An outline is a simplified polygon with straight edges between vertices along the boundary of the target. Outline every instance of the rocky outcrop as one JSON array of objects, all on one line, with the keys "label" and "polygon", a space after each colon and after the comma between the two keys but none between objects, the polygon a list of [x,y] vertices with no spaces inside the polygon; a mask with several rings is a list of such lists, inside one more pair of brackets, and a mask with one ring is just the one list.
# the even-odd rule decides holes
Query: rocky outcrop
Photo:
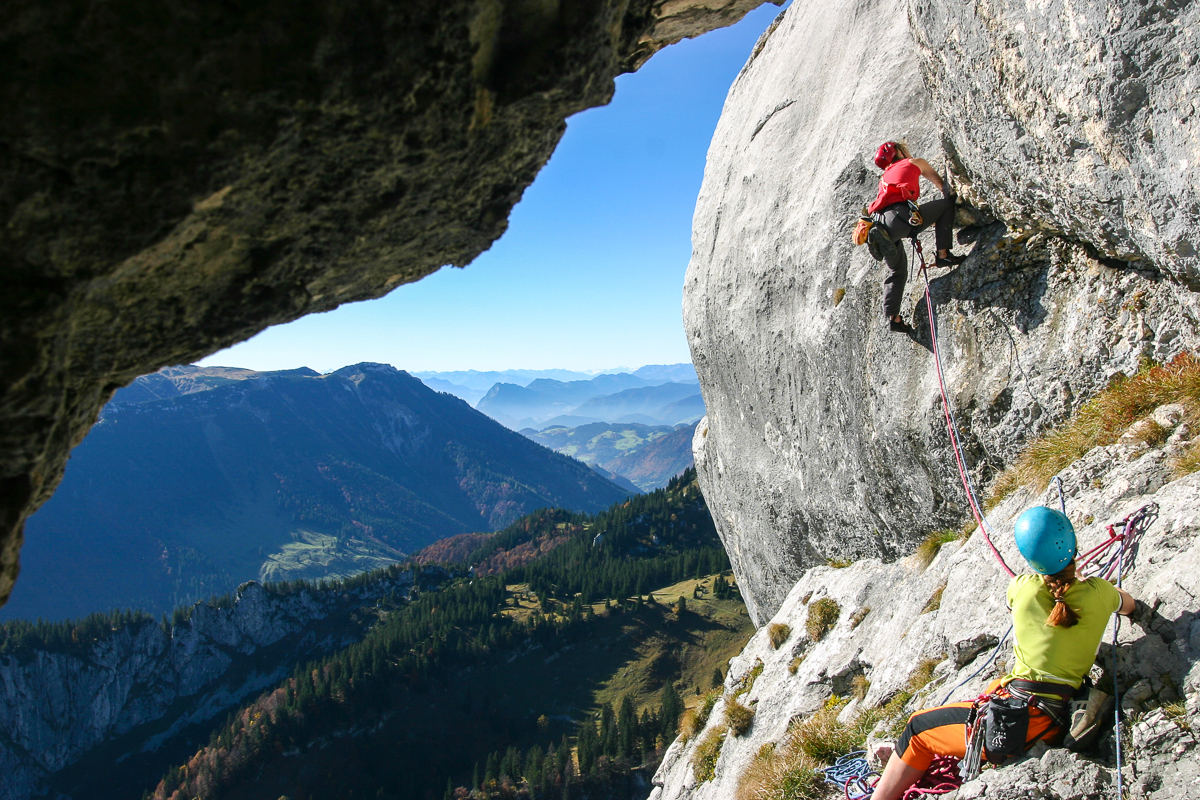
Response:
[{"label": "rocky outcrop", "polygon": [[232,7],[182,0],[154,4],[25,0],[9,6],[2,22],[0,153],[0,267],[5,283],[0,303],[0,600],[8,598],[16,573],[22,521],[52,493],[67,457],[114,389],[163,365],[188,363],[275,324],[355,300],[377,297],[446,265],[465,266],[504,231],[508,213],[554,149],[569,115],[610,100],[615,75],[635,69],[668,43],[734,22],[763,0],[607,0],[586,4],[419,0],[397,4],[305,2],[278,7],[253,1]]},{"label": "rocky outcrop", "polygon": [[[398,572],[348,590],[316,590],[307,586],[295,592],[268,591],[255,582],[242,585],[232,603],[219,608],[201,602],[193,607],[187,619],[167,628],[149,619],[121,627],[95,641],[60,650],[21,646],[0,657],[0,771],[0,800],[24,800],[54,788],[55,775],[104,744],[108,745],[97,768],[109,772],[116,757],[126,762],[121,780],[137,782],[131,766],[141,754],[152,753],[196,725],[213,719],[285,677],[297,662],[343,647],[360,637],[368,620],[352,617],[351,611],[412,584],[412,572]],[[166,767],[160,764],[145,777],[149,779]],[[120,776],[112,775],[114,792]]]},{"label": "rocky outcrop", "polygon": [[[1106,99],[1122,92],[1123,74],[1088,65],[1087,97],[1067,91],[1084,79],[1061,65],[1074,44],[1059,42],[1045,56],[1031,44],[1019,47],[1025,84],[1007,84],[1010,63],[986,55],[1007,29],[1022,30],[1025,7],[948,5],[906,4],[796,2],[763,37],[731,89],[713,140],[694,219],[692,256],[684,286],[684,320],[708,413],[693,441],[699,477],[756,623],[770,619],[805,570],[832,558],[899,557],[929,530],[961,524],[966,504],[948,445],[919,278],[910,283],[903,311],[919,328],[913,339],[887,332],[881,310],[882,267],[848,237],[860,208],[874,196],[879,172],[870,161],[880,141],[902,138],[940,169],[948,162],[978,212],[960,212],[960,240],[972,253],[960,268],[929,273],[950,400],[967,439],[969,467],[980,486],[1043,428],[1061,420],[1118,372],[1134,372],[1143,358],[1165,360],[1200,345],[1200,296],[1188,287],[1193,263],[1179,254],[1196,218],[1186,213],[1195,189],[1181,187],[1168,162],[1197,137],[1195,120],[1175,107],[1171,130],[1149,140]],[[1116,11],[1111,23],[1133,33],[1104,41],[1105,61],[1147,62],[1161,47],[1155,110],[1196,78],[1167,65],[1185,64],[1186,14],[1137,4]],[[1061,121],[1053,136],[1081,130],[1070,153],[1001,117],[999,102]],[[1050,3],[1022,40],[1071,22],[1065,4]],[[1138,145],[1122,167],[1117,144],[1107,129]],[[969,83],[976,63],[985,64],[978,93]],[[1164,22],[1138,26],[1138,8]],[[1096,16],[1089,5],[1072,13]],[[1150,180],[1150,164],[1165,177]]]},{"label": "rocky outcrop", "polygon": [[1059,0],[1033,5],[1005,0],[986,4],[917,0],[912,5],[912,32],[947,150],[963,179],[963,197],[1008,221],[1017,221],[1088,246],[1098,255],[1168,275],[1200,291],[1200,127],[1197,123],[1200,83],[1196,49],[1200,8],[1190,3],[1073,1]]},{"label": "rocky outcrop", "polygon": [[[724,706],[757,673],[740,701],[755,711],[745,736],[726,735],[709,782],[698,782],[691,762],[704,732],[670,746],[650,800],[732,798],[741,777],[767,744],[783,741],[791,722],[814,713],[835,693],[846,696],[857,677],[862,696],[845,707],[840,717],[844,722],[904,691],[923,660],[932,665],[932,681],[908,701],[903,712],[975,696],[1012,661],[1011,637],[992,655],[1011,621],[1005,606],[1006,577],[977,532],[966,543],[946,543],[927,569],[914,557],[890,563],[868,558],[843,568],[812,567],[790,591],[770,625],[788,625],[787,639],[773,648],[771,628],[763,628],[729,667],[723,695],[709,717],[705,732],[722,727]],[[1131,435],[1113,446],[1096,448],[1061,473],[1068,513],[1076,525],[1082,549],[1107,539],[1106,526],[1151,502],[1158,510],[1134,554],[1123,586],[1155,610],[1120,626],[1117,653],[1119,686],[1132,734],[1126,738],[1123,778],[1134,797],[1170,799],[1193,796],[1200,771],[1194,731],[1200,730],[1200,473],[1171,481],[1167,464],[1179,441],[1152,448]],[[1115,775],[1111,736],[1097,755],[1079,756],[1053,749],[1010,767],[987,771],[959,791],[960,799],[1037,797],[1058,800],[1111,796]],[[1023,489],[1000,504],[989,517],[995,530],[1010,530],[1014,518],[1032,503],[1058,505],[1053,488],[1038,497]],[[836,624],[817,642],[806,631],[811,607],[831,600],[838,606]],[[1010,566],[1023,565],[1009,536],[996,542]],[[1109,633],[1096,661],[1107,670],[1113,650]],[[1170,431],[1179,432],[1178,416],[1165,409],[1154,417],[1167,420]]]}]

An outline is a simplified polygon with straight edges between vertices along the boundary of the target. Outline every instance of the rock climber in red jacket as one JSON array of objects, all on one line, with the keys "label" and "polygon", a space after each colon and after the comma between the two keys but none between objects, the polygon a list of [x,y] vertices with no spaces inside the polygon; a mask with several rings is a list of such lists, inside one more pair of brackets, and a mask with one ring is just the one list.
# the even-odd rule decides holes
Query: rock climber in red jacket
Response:
[{"label": "rock climber in red jacket", "polygon": [[[884,309],[892,332],[912,333],[912,328],[899,316],[908,269],[907,258],[903,248],[897,244],[934,225],[937,251],[936,266],[955,266],[966,258],[951,253],[955,197],[952,189],[926,160],[912,157],[904,142],[886,142],[877,150],[875,164],[884,170],[877,197],[866,209],[875,223],[868,235],[868,244],[874,258],[887,262],[889,272],[884,281]],[[913,215],[910,201],[915,202],[920,194],[919,180],[922,176],[942,192],[944,198],[924,203],[916,207],[919,216]]]}]

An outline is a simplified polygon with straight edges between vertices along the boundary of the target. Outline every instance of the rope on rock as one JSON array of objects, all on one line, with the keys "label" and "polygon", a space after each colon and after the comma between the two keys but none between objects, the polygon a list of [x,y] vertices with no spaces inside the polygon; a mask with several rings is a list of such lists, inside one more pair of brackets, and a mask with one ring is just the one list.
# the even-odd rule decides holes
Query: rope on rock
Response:
[{"label": "rope on rock", "polygon": [[842,788],[847,800],[862,800],[871,796],[875,787],[869,778],[879,776],[870,767],[863,750],[849,752],[838,758],[833,765],[822,769],[825,782]]},{"label": "rope on rock", "polygon": [[958,775],[957,768],[959,759],[949,756],[940,756],[935,758],[922,778],[902,795],[902,800],[915,800],[922,797],[946,794],[959,788],[962,782]]},{"label": "rope on rock", "polygon": [[[864,751],[853,751],[841,757],[831,766],[822,769],[826,783],[842,787],[846,800],[864,800],[873,794],[875,781],[870,778],[878,779],[878,774],[871,769]],[[922,778],[902,795],[902,800],[912,800],[949,793],[962,785],[957,773],[958,759],[950,756],[938,756],[933,762]]]},{"label": "rope on rock", "polygon": [[[1121,711],[1117,664],[1118,635],[1120,624],[1120,614],[1113,614],[1112,672],[1114,696],[1114,722],[1116,773],[1116,797],[1120,800],[1124,799],[1122,769]],[[1126,518],[1126,524],[1120,539],[1120,547],[1118,551],[1116,576],[1118,589],[1122,588],[1122,576],[1126,543],[1125,536],[1133,530],[1138,530],[1134,522],[1134,517],[1143,518],[1147,507],[1143,508]],[[1109,532],[1113,533],[1113,526],[1109,525]]]},{"label": "rope on rock", "polygon": [[920,242],[913,236],[912,241],[914,257],[919,258],[920,270],[925,282],[925,291],[932,347],[948,432],[967,499],[977,525],[990,549],[1004,571],[1011,577],[1015,576],[1014,572],[1007,564],[992,540],[973,482],[966,467],[966,459],[961,442],[961,435],[951,410],[944,378],[938,345],[937,327],[926,264]]}]

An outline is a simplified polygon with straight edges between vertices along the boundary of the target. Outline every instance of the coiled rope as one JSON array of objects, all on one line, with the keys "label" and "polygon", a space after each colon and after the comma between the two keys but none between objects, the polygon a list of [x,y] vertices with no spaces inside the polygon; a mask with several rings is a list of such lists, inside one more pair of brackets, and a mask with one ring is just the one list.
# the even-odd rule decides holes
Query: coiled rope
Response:
[{"label": "coiled rope", "polygon": [[[851,751],[841,757],[831,766],[822,769],[826,783],[842,787],[846,800],[864,800],[873,794],[875,781],[870,778],[878,779],[878,774],[871,769],[866,758],[866,751]],[[962,785],[956,770],[958,759],[948,756],[938,756],[932,763],[922,778],[902,795],[902,800],[912,800],[949,793]]]}]

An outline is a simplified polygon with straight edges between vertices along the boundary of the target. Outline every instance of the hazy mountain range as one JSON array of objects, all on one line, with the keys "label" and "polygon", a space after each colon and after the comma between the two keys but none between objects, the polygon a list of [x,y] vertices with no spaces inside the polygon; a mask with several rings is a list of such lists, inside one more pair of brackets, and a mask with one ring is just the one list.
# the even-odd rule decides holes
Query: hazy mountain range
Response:
[{"label": "hazy mountain range", "polygon": [[672,478],[693,464],[692,441],[697,423],[684,424],[676,427],[597,422],[574,427],[550,427],[543,430],[525,429],[520,432],[538,443],[629,481],[644,492],[664,487]]},{"label": "hazy mountain range", "polygon": [[[633,370],[618,368],[595,374],[559,369],[486,371],[416,372],[412,373],[432,388],[453,394],[475,406],[496,384],[506,384],[524,388],[538,380],[558,383],[593,384],[583,400],[624,389],[672,382],[698,383],[694,367],[689,363],[668,365],[649,365]],[[617,377],[616,381],[608,381],[609,376]]]},{"label": "hazy mountain range", "polygon": [[307,369],[270,373],[224,368],[178,367],[143,377],[118,393],[84,442],[76,448],[58,492],[27,524],[21,580],[2,617],[60,617],[120,606],[158,612],[191,598],[228,590],[248,579],[276,580],[347,575],[388,563],[445,536],[500,528],[523,514],[551,505],[595,513],[630,494],[578,461],[559,455],[500,425],[455,397],[433,391],[414,378],[387,365],[359,364],[324,376]]},{"label": "hazy mountain range", "polygon": [[567,426],[571,427],[594,422],[631,423],[673,426],[677,424],[694,422],[704,415],[704,406],[697,382],[653,381],[628,373],[602,375],[588,380],[567,382],[539,377],[524,386],[514,383],[496,383],[475,404],[476,408],[514,430]]}]

